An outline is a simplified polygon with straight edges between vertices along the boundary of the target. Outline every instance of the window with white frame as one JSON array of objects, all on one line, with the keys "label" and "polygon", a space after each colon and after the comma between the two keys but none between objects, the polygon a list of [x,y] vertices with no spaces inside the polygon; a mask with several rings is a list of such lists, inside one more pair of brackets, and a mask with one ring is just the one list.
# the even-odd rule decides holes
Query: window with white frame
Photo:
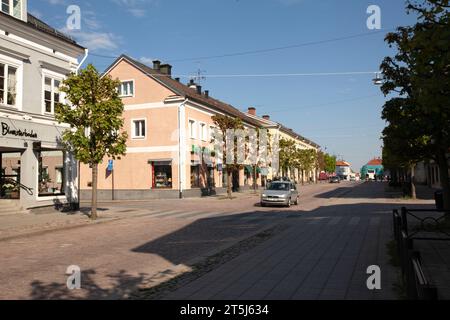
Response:
[{"label": "window with white frame", "polygon": [[146,119],[134,119],[133,121],[132,119],[132,124],[133,128],[132,129],[132,138],[135,139],[144,139],[146,136]]},{"label": "window with white frame", "polygon": [[2,12],[10,15],[16,17],[14,18],[22,19],[22,1],[24,0],[1,0],[1,8],[0,8]]},{"label": "window with white frame", "polygon": [[17,74],[18,68],[1,62],[0,63],[0,104],[11,106],[16,106],[17,94]]},{"label": "window with white frame", "polygon": [[207,139],[207,127],[205,123],[200,123],[200,136],[201,140],[206,141]]},{"label": "window with white frame", "polygon": [[60,90],[61,83],[61,79],[56,78],[45,74],[44,79],[44,95],[43,93],[44,101],[44,113],[50,114],[54,114],[55,106],[57,103],[61,103],[62,101]]},{"label": "window with white frame", "polygon": [[214,137],[215,128],[214,126],[210,126],[209,130],[209,134],[210,142],[213,141]]},{"label": "window with white frame", "polygon": [[130,97],[134,96],[134,81],[133,80],[129,81],[122,81],[119,87],[119,96],[122,97]]},{"label": "window with white frame", "polygon": [[193,120],[189,120],[189,128],[190,138],[192,139],[196,139],[196,122]]}]

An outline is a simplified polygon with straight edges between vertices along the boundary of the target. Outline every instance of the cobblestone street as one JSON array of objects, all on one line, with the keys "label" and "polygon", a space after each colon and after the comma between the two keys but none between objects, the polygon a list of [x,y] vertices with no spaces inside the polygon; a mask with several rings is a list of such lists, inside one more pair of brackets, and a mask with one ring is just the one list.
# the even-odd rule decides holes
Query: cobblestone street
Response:
[{"label": "cobblestone street", "polygon": [[[2,224],[2,258],[0,264],[0,299],[15,299],[98,298],[103,299],[137,297],[150,298],[148,289],[181,275],[191,272],[194,266],[208,257],[225,252],[240,242],[274,228],[279,231],[269,233],[267,238],[238,252],[195,279],[185,282],[173,292],[163,292],[165,299],[349,299],[397,298],[391,287],[396,280],[396,273],[388,263],[386,244],[391,238],[391,210],[406,204],[431,204],[429,200],[414,201],[386,198],[383,183],[346,183],[338,185],[322,184],[300,187],[301,205],[288,208],[261,208],[258,204],[259,197],[251,193],[240,194],[233,201],[217,198],[175,200],[159,200],[144,202],[101,203],[100,222],[92,224],[83,216],[64,217],[76,220],[77,227],[68,228],[65,223],[46,230],[45,219],[56,213],[41,213],[25,217],[28,221],[21,230],[9,231],[6,223]],[[372,292],[366,288],[367,267],[374,264],[382,268],[382,291]],[[82,289],[75,291],[66,289],[66,268],[71,265],[78,265],[82,271]],[[35,228],[30,231],[29,226],[35,224]],[[13,218],[1,217],[5,221]]]}]

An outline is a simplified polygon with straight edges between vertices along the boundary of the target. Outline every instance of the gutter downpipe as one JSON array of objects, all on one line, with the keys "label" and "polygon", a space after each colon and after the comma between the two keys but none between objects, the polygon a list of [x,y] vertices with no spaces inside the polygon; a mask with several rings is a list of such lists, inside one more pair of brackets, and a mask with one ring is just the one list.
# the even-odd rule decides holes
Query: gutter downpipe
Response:
[{"label": "gutter downpipe", "polygon": [[[76,210],[80,210],[81,206],[81,165],[80,161],[77,161],[77,171],[78,175],[77,184],[77,199],[78,203],[76,205],[74,204]],[[85,54],[82,60],[79,64],[76,69],[75,74],[78,75],[82,65],[87,60],[89,53],[89,49],[86,48],[85,50]]]},{"label": "gutter downpipe", "polygon": [[182,145],[183,141],[182,124],[182,118],[181,120],[182,112],[182,108],[184,108],[189,99],[186,98],[179,106],[178,109],[178,134],[179,138],[178,145],[178,168],[179,190],[179,199],[183,199],[183,177],[182,179],[183,165],[184,161],[182,159]]}]

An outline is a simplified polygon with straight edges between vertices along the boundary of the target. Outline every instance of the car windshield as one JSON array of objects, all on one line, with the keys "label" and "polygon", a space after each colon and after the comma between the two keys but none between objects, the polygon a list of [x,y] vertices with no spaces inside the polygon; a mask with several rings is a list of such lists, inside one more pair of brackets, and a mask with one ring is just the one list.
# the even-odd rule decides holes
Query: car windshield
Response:
[{"label": "car windshield", "polygon": [[289,191],[289,184],[287,183],[273,183],[268,186],[267,190],[271,190],[278,191],[276,190],[285,191]]}]

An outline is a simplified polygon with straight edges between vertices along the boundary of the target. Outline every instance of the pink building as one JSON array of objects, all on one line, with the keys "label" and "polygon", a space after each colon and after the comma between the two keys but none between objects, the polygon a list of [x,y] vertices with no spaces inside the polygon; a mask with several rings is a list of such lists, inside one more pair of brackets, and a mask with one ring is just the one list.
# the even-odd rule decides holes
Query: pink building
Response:
[{"label": "pink building", "polygon": [[[211,150],[211,134],[214,128],[213,116],[218,114],[241,118],[247,128],[258,128],[261,124],[230,105],[213,98],[192,81],[186,85],[171,76],[171,66],[155,61],[152,68],[127,56],[123,55],[106,70],[105,74],[121,81],[120,91],[125,107],[123,117],[125,121],[124,130],[130,135],[127,144],[127,155],[120,160],[115,161],[113,173],[108,168],[108,158],[99,167],[99,199],[111,200],[113,188],[115,199],[177,198],[181,194],[186,197],[210,194],[211,188],[220,193],[226,182],[226,172],[222,170],[222,165],[214,160],[212,165],[207,165],[199,155],[199,150]],[[81,182],[82,198],[86,199],[90,198],[91,170],[86,166],[81,167]],[[233,174],[234,186],[244,187],[244,181],[251,185],[253,181],[246,179],[243,169]]]}]

